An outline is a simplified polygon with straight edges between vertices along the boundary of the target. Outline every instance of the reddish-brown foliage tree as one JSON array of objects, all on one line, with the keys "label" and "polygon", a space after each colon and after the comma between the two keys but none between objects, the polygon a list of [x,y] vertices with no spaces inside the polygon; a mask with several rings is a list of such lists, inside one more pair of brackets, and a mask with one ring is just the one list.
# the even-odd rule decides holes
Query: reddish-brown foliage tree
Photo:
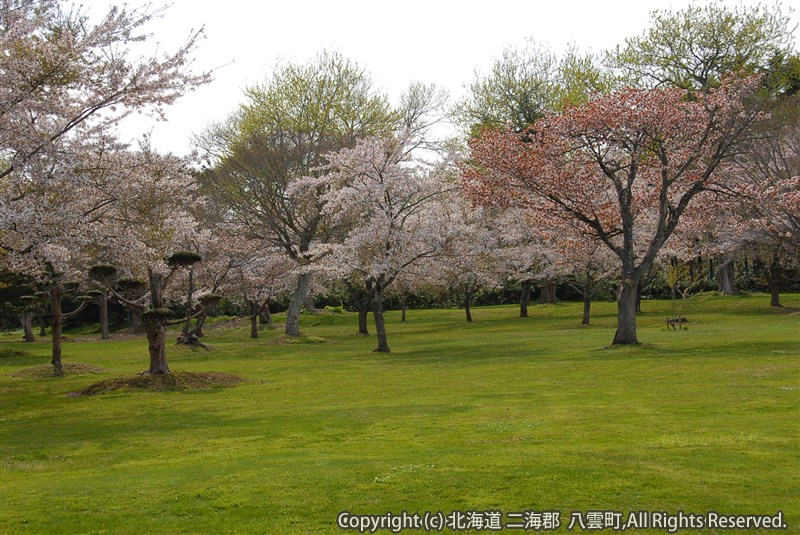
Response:
[{"label": "reddish-brown foliage tree", "polygon": [[758,78],[730,77],[716,89],[691,97],[681,89],[626,90],[599,97],[584,105],[542,118],[523,133],[488,129],[470,143],[471,160],[462,167],[464,187],[476,201],[527,208],[535,225],[548,226],[558,222],[577,223],[580,231],[609,248],[620,260],[622,281],[618,293],[618,323],[614,344],[636,344],[636,288],[677,226],[699,193],[717,188],[730,178],[724,164],[734,153],[758,113],[746,103],[759,84]]}]

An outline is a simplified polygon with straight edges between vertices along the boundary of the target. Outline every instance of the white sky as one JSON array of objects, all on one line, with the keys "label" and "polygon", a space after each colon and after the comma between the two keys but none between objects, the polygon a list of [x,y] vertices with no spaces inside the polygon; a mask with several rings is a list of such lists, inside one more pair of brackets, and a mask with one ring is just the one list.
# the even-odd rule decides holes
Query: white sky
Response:
[{"label": "white sky", "polygon": [[[126,140],[151,130],[154,147],[163,152],[188,153],[191,136],[213,121],[223,119],[243,101],[242,88],[265,80],[279,59],[303,63],[323,49],[336,50],[370,71],[376,86],[387,92],[393,103],[411,81],[434,82],[448,90],[454,100],[463,94],[465,86],[473,79],[475,68],[486,72],[507,45],[522,46],[529,37],[559,53],[575,42],[583,52],[601,52],[623,43],[625,38],[641,34],[650,24],[650,12],[656,9],[681,10],[690,4],[690,0],[482,0],[405,0],[390,2],[379,0],[174,0],[162,19],[148,26],[161,50],[172,51],[185,40],[192,28],[205,27],[206,38],[195,55],[197,70],[217,69],[213,82],[188,94],[167,110],[167,122],[156,123],[144,117],[129,121],[123,132]],[[107,11],[110,0],[75,0],[96,17]],[[722,0],[732,8],[740,2]],[[138,6],[137,0],[130,0],[129,5]],[[748,6],[759,2],[746,0]],[[798,12],[792,16],[797,24]]]}]

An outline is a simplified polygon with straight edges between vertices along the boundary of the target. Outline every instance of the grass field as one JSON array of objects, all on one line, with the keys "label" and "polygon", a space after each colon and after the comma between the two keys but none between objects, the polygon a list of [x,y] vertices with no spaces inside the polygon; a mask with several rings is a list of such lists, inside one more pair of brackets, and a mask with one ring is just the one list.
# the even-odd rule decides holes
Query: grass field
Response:
[{"label": "grass field", "polygon": [[[703,296],[688,301],[681,313],[691,321],[686,331],[667,331],[664,322],[670,302],[647,301],[639,321],[639,347],[609,347],[616,323],[613,303],[594,304],[592,326],[580,327],[580,304],[533,306],[530,318],[518,318],[516,307],[475,308],[473,325],[466,323],[460,310],[410,311],[406,324],[393,311],[386,315],[392,354],[372,354],[376,339],[358,336],[355,314],[302,316],[301,327],[308,338],[288,344],[280,329],[262,331],[260,339],[250,340],[247,320],[219,319],[206,330],[209,350],[179,346],[167,348],[172,371],[215,371],[242,376],[249,381],[231,388],[169,392],[126,391],[83,397],[69,395],[96,381],[139,372],[147,367],[146,340],[121,335],[104,342],[91,330],[67,333],[63,362],[95,365],[106,371],[56,378],[19,377],[17,372],[48,361],[48,339],[24,344],[19,333],[0,334],[0,533],[346,533],[336,526],[338,512],[377,514],[408,512],[502,512],[502,525],[515,521],[508,513],[561,511],[561,533],[569,533],[570,512],[632,511],[774,515],[782,510],[788,533],[800,533],[800,313],[770,309],[768,295],[746,297]],[[800,295],[781,296],[786,307],[800,308]],[[724,533],[714,528],[678,533]],[[664,533],[668,530],[631,530],[626,533]]]}]

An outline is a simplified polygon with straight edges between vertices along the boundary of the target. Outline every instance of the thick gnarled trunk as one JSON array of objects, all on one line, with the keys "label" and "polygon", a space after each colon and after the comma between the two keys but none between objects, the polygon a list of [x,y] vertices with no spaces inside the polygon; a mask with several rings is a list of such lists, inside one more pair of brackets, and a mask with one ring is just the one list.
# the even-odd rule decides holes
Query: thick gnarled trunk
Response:
[{"label": "thick gnarled trunk", "polygon": [[169,374],[170,372],[167,364],[166,353],[166,327],[161,321],[155,320],[145,322],[148,342],[150,361],[150,365],[147,374],[155,375],[158,374]]},{"label": "thick gnarled trunk", "polygon": [[300,313],[308,295],[311,277],[310,273],[301,273],[298,277],[297,282],[297,286],[293,294],[288,307],[287,312],[285,328],[285,333],[289,336],[296,337],[300,335],[299,322]]},{"label": "thick gnarled trunk", "polygon": [[634,280],[629,277],[625,277],[620,285],[617,298],[618,312],[618,323],[617,328],[613,342],[614,345],[638,344],[636,329],[637,301],[637,292],[638,280]]},{"label": "thick gnarled trunk", "polygon": [[148,268],[148,275],[152,310],[145,313],[142,319],[146,330],[150,359],[150,366],[146,373],[154,375],[170,373],[166,357],[166,342],[167,320],[160,315],[164,309],[164,277]]}]

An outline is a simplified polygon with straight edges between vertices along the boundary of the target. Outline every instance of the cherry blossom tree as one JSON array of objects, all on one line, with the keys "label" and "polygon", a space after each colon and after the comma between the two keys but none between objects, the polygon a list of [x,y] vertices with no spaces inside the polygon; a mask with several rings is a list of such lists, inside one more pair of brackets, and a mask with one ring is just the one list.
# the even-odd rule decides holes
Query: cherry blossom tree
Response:
[{"label": "cherry blossom tree", "polygon": [[[765,90],[758,95],[768,101],[773,99],[775,91],[792,78],[795,91],[797,87],[796,27],[791,22],[792,9],[784,10],[779,1],[772,5],[740,6],[727,6],[720,2],[710,2],[704,5],[691,5],[680,11],[657,10],[651,13],[651,26],[639,36],[626,39],[625,44],[608,53],[607,62],[617,73],[630,82],[646,87],[665,86],[679,87],[691,92],[703,92],[718,85],[723,78],[734,72],[767,73],[764,80]],[[736,293],[734,266],[738,247],[732,244],[731,236],[722,233],[722,227],[735,228],[735,222],[726,222],[717,216],[718,234],[703,241],[709,253],[716,253],[716,272],[720,292],[727,294]],[[735,217],[730,211],[722,210],[731,217]]]},{"label": "cherry blossom tree", "polygon": [[78,176],[83,161],[74,154],[64,153],[58,160],[49,161],[43,157],[27,164],[27,169],[35,179],[30,180],[18,179],[14,174],[0,178],[0,258],[5,270],[27,276],[38,290],[47,295],[52,319],[52,364],[57,375],[62,373],[61,325],[63,321],[62,300],[65,287],[83,279],[79,263],[81,252],[92,242],[86,227],[98,217],[94,210],[94,195],[80,183]]},{"label": "cherry blossom tree", "polygon": [[509,206],[500,211],[497,215],[499,227],[503,228],[495,255],[500,269],[506,278],[520,283],[520,317],[528,317],[528,307],[530,303],[531,291],[535,283],[541,288],[539,303],[555,302],[555,280],[565,274],[562,268],[556,264],[556,252],[548,243],[549,238],[542,233],[535,222],[532,222],[523,209]]},{"label": "cherry blossom tree", "polygon": [[[279,294],[292,291],[296,280],[294,272],[297,268],[297,264],[285,256],[279,248],[265,249],[255,240],[249,240],[252,252],[243,262],[238,262],[231,270],[222,287],[223,293],[232,297],[238,297],[244,300],[249,313],[251,324],[250,338],[258,338],[258,330],[259,318],[265,311],[269,319],[269,305]],[[252,245],[258,246],[252,249]]]},{"label": "cherry blossom tree", "polygon": [[310,179],[304,187],[314,187],[319,183],[328,184],[329,192],[325,196],[325,213],[330,216],[333,224],[348,222],[349,232],[342,242],[330,245],[326,264],[343,275],[355,273],[361,277],[372,298],[372,308],[378,340],[377,352],[390,352],[383,313],[384,291],[412,264],[443,250],[448,240],[446,220],[442,218],[444,196],[455,189],[448,180],[454,173],[452,161],[446,158],[435,163],[427,163],[414,158],[412,152],[420,143],[416,136],[402,134],[393,137],[370,138],[359,141],[354,148],[342,150],[329,156],[330,172],[315,180]]},{"label": "cherry blossom tree", "polygon": [[[93,279],[103,284],[114,297],[137,313],[142,320],[147,334],[150,358],[149,374],[170,374],[166,356],[166,330],[169,325],[183,323],[187,319],[175,320],[173,312],[166,306],[169,288],[179,271],[199,261],[202,257],[195,252],[181,251],[181,245],[189,243],[198,230],[198,225],[192,214],[202,200],[193,197],[194,179],[189,173],[186,159],[159,155],[145,148],[139,151],[121,150],[98,154],[87,174],[96,193],[95,203],[101,216],[86,232],[95,238],[86,254],[94,263],[89,272]],[[134,296],[126,292],[116,284],[121,274],[141,281]]]},{"label": "cherry blossom tree", "polygon": [[450,246],[433,260],[433,265],[430,269],[440,281],[456,292],[461,300],[467,322],[472,323],[471,305],[473,298],[480,289],[499,286],[500,280],[496,253],[499,244],[501,231],[489,207],[472,207],[460,196],[456,196],[453,203],[445,207],[447,217],[448,233],[450,237]]},{"label": "cherry blossom tree", "polygon": [[61,138],[88,135],[90,131],[105,131],[135,110],[148,110],[158,117],[163,116],[163,108],[192,88],[210,80],[208,73],[196,74],[191,71],[191,57],[202,37],[202,30],[191,32],[185,44],[172,54],[144,55],[135,59],[128,49],[145,41],[148,36],[143,30],[163,10],[111,8],[98,24],[90,23],[88,14],[79,7],[66,7],[60,0],[5,0],[0,5],[0,114],[0,178],[15,172],[19,176],[28,175],[27,166],[40,155],[52,159],[59,150],[58,142]]},{"label": "cherry blossom tree", "polygon": [[132,111],[150,111],[160,118],[164,107],[193,87],[209,80],[208,74],[193,74],[189,60],[203,32],[192,32],[186,44],[173,54],[146,56],[131,60],[128,48],[146,39],[142,29],[159,11],[111,8],[98,24],[92,24],[82,8],[64,8],[58,0],[9,0],[0,4],[0,188],[0,249],[4,268],[28,275],[48,286],[53,314],[53,363],[57,373],[60,369],[61,286],[79,276],[82,255],[88,254],[96,226],[106,206],[114,201],[85,181],[88,154],[114,146],[109,134],[113,126]]},{"label": "cherry blossom tree", "polygon": [[771,117],[760,124],[755,137],[749,141],[733,166],[737,181],[723,199],[737,232],[750,250],[756,251],[757,263],[761,265],[768,281],[772,306],[780,307],[779,293],[787,266],[800,265],[800,97],[794,94],[774,109]]},{"label": "cherry blossom tree", "polygon": [[545,226],[553,220],[575,221],[586,235],[601,242],[618,257],[621,267],[621,282],[618,293],[618,323],[614,344],[636,344],[636,288],[698,193],[717,187],[729,178],[721,164],[731,157],[758,113],[747,106],[746,99],[758,88],[759,78],[731,78],[724,80],[720,87],[694,99],[687,99],[686,91],[676,89],[626,90],[599,97],[587,103],[538,120],[522,135],[507,131],[489,130],[470,143],[471,159],[463,168],[464,184],[475,200],[528,208],[533,218]]},{"label": "cherry blossom tree", "polygon": [[528,317],[532,285],[540,272],[543,262],[543,257],[537,250],[535,238],[532,236],[531,229],[524,221],[524,215],[519,215],[514,212],[521,212],[521,209],[507,208],[501,214],[504,231],[501,242],[496,254],[502,272],[508,280],[518,281],[520,288],[520,311],[519,316],[524,318]]},{"label": "cherry blossom tree", "polygon": [[800,264],[800,142],[800,98],[796,95],[783,95],[772,108],[771,115],[753,127],[753,135],[743,144],[737,156],[729,165],[729,173],[732,178],[725,188],[703,193],[701,199],[706,209],[703,214],[688,213],[676,231],[677,242],[669,244],[672,255],[685,260],[701,255],[714,255],[728,262],[720,261],[717,270],[721,293],[735,293],[736,287],[733,278],[732,261],[746,256],[753,259],[754,266],[764,278],[771,296],[771,306],[780,306],[780,289],[784,282],[784,273]]}]

